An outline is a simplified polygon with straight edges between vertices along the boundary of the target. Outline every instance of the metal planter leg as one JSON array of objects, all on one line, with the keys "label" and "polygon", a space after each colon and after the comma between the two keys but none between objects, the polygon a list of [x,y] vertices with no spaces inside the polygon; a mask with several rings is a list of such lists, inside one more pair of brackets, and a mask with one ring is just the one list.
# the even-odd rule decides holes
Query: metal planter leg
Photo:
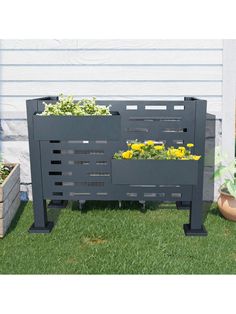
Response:
[{"label": "metal planter leg", "polygon": [[54,225],[53,222],[48,222],[47,217],[46,201],[44,200],[36,200],[33,202],[34,210],[34,222],[30,228],[29,231],[31,233],[50,233]]},{"label": "metal planter leg", "polygon": [[186,236],[207,236],[207,232],[203,224],[203,203],[202,198],[199,194],[196,186],[194,189],[193,187],[193,199],[191,203],[190,212],[190,219],[189,224],[184,224],[183,228]]}]

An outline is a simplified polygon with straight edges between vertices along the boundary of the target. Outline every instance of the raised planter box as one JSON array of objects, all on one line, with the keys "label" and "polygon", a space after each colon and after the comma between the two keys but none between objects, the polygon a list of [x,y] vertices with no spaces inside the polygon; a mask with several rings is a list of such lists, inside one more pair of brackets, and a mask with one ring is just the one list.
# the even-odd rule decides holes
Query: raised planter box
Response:
[{"label": "raised planter box", "polygon": [[110,112],[113,114],[109,116],[42,116],[35,114],[33,116],[33,120],[34,140],[57,140],[61,141],[66,140],[119,140],[121,135],[121,121],[120,116],[118,112]]},{"label": "raised planter box", "polygon": [[[166,201],[182,203],[187,201],[190,211],[189,224],[184,226],[185,235],[206,235],[203,223],[203,178],[205,146],[206,101],[188,97],[183,100],[171,101],[143,101],[115,100],[99,101],[98,105],[109,105],[114,114],[110,116],[41,116],[36,114],[43,111],[45,107],[45,102],[52,104],[57,102],[59,97],[47,97],[39,99],[27,100],[27,113],[34,212],[34,222],[29,231],[33,233],[46,233],[51,231],[54,223],[47,220],[47,205],[49,200],[50,207],[63,207],[69,201],[77,201],[82,205],[86,200],[117,201],[121,202],[129,200],[138,201],[142,204],[147,201]],[[113,155],[119,150],[127,147],[127,143],[136,140],[143,142],[149,140],[165,142],[166,147],[184,146],[188,143],[194,143],[193,153],[203,157],[198,161],[166,160],[114,160]]]},{"label": "raised planter box", "polygon": [[198,176],[198,161],[188,160],[182,161],[184,160],[120,160],[112,159],[112,184],[124,184],[141,185],[151,184],[174,185],[196,185]]},{"label": "raised planter box", "polygon": [[8,176],[0,187],[0,238],[4,237],[4,236],[8,229],[19,207],[20,203],[20,165],[18,164],[13,164],[14,168],[13,168]]}]

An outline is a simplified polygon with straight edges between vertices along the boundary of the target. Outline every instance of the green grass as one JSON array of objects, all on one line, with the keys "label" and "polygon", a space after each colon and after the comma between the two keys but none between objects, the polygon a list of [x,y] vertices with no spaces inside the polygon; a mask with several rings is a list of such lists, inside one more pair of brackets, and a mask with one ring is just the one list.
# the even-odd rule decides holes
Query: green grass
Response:
[{"label": "green grass", "polygon": [[57,222],[51,234],[28,234],[28,230],[33,220],[32,203],[23,203],[18,214],[5,238],[0,241],[0,273],[5,274],[236,274],[236,223],[227,221],[219,215],[217,209],[211,208],[206,218],[205,225],[209,233],[208,237],[185,237],[181,226],[188,221],[188,211],[177,211],[174,205],[150,205],[146,213],[140,213],[139,205],[127,203],[124,209],[117,209],[117,202],[111,203],[88,202],[86,206],[88,210],[85,214],[75,209],[75,204],[62,210],[49,210],[49,217]]}]

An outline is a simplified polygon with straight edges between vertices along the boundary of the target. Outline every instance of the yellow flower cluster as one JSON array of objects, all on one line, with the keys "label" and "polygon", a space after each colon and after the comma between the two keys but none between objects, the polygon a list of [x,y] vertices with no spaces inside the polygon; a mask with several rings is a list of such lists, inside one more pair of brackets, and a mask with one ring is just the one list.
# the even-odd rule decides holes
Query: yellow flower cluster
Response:
[{"label": "yellow flower cluster", "polygon": [[191,143],[187,143],[186,147],[180,146],[176,148],[172,146],[167,149],[164,144],[160,145],[155,145],[155,142],[153,140],[149,140],[143,143],[136,141],[132,143],[128,143],[129,150],[124,151],[120,151],[114,155],[114,159],[145,159],[164,160],[162,159],[171,160],[198,160],[202,157],[198,155],[191,155],[191,149],[195,145]]},{"label": "yellow flower cluster", "polygon": [[122,153],[122,158],[127,159],[131,159],[133,155],[133,152],[129,150],[126,151]]}]

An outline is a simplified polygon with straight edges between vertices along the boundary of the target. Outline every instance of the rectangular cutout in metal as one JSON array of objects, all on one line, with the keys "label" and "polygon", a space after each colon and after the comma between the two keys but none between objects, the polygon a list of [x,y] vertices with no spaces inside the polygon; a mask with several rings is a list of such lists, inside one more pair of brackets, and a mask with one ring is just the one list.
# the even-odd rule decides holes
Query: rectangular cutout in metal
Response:
[{"label": "rectangular cutout in metal", "polygon": [[184,140],[179,139],[177,140],[173,140],[173,143],[179,145],[183,145],[184,144]]},{"label": "rectangular cutout in metal", "polygon": [[110,173],[104,172],[92,172],[94,173],[89,173],[89,176],[94,177],[109,177],[110,175]]},{"label": "rectangular cutout in metal", "polygon": [[88,196],[92,194],[88,192],[70,192],[69,195],[73,197],[74,196]]},{"label": "rectangular cutout in metal", "polygon": [[61,154],[61,150],[53,150],[53,154]]},{"label": "rectangular cutout in metal", "polygon": [[185,110],[185,106],[183,105],[175,105],[174,108],[174,110]]},{"label": "rectangular cutout in metal", "polygon": [[106,144],[109,142],[106,140],[96,140],[96,142],[95,140],[96,144]]},{"label": "rectangular cutout in metal", "polygon": [[126,108],[126,110],[137,110],[138,108],[138,106],[136,105],[127,105]]},{"label": "rectangular cutout in metal", "polygon": [[135,187],[148,188],[152,188],[157,186],[155,185],[128,185],[131,187]]},{"label": "rectangular cutout in metal", "polygon": [[63,196],[63,192],[53,192],[52,195],[55,196]]},{"label": "rectangular cutout in metal", "polygon": [[176,198],[181,198],[182,194],[180,193],[171,193],[171,197]]},{"label": "rectangular cutout in metal", "polygon": [[108,162],[106,161],[96,161],[96,165],[103,166],[108,164]]},{"label": "rectangular cutout in metal", "polygon": [[85,144],[86,142],[86,144],[90,142],[87,140],[68,140],[70,141],[66,141],[70,144]]},{"label": "rectangular cutout in metal", "polygon": [[62,172],[56,171],[49,171],[48,175],[49,174],[51,176],[61,176],[62,174]]},{"label": "rectangular cutout in metal", "polygon": [[137,193],[127,192],[129,193],[126,193],[127,196],[132,197],[137,197]]},{"label": "rectangular cutout in metal", "polygon": [[129,120],[132,121],[144,121],[151,122],[160,121],[173,122],[179,121],[183,120],[179,117],[129,117]]},{"label": "rectangular cutout in metal", "polygon": [[144,197],[156,197],[156,193],[144,193]]},{"label": "rectangular cutout in metal", "polygon": [[187,128],[178,128],[180,129],[174,128],[167,128],[162,131],[165,133],[180,133],[187,132]]},{"label": "rectangular cutout in metal", "polygon": [[91,163],[89,161],[75,160],[72,160],[68,161],[68,164],[71,165],[88,165]]},{"label": "rectangular cutout in metal", "polygon": [[102,150],[74,150],[74,154],[81,154],[96,155],[103,155],[104,153],[104,151]]},{"label": "rectangular cutout in metal", "polygon": [[145,108],[145,110],[167,110],[167,106],[165,105],[146,105]]},{"label": "rectangular cutout in metal", "polygon": [[150,131],[146,128],[127,128],[126,131],[129,132],[140,132],[147,133]]},{"label": "rectangular cutout in metal", "polygon": [[51,160],[51,164],[61,164],[61,161],[59,160]]},{"label": "rectangular cutout in metal", "polygon": [[105,196],[109,194],[106,192],[97,192],[96,195],[101,196]]},{"label": "rectangular cutout in metal", "polygon": [[176,188],[177,186],[177,188],[181,186],[179,185],[158,185],[158,187],[163,188],[172,188],[172,187]]}]

